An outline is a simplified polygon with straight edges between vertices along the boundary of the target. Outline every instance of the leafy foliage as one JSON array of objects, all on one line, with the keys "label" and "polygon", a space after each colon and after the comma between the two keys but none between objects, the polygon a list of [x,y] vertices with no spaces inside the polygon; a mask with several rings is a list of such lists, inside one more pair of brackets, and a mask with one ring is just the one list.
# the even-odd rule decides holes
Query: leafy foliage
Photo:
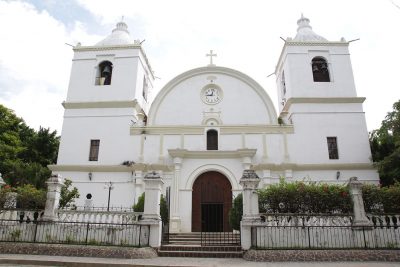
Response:
[{"label": "leafy foliage", "polygon": [[386,186],[394,184],[396,181],[400,183],[400,100],[393,104],[393,111],[387,114],[385,120],[383,120],[379,129],[375,130],[370,133],[370,143],[372,154],[372,158],[375,164],[378,169],[382,185]]},{"label": "leafy foliage", "polygon": [[75,187],[71,188],[72,184],[72,181],[68,179],[64,179],[64,184],[61,189],[60,195],[59,208],[67,208],[72,206],[76,198],[80,198],[78,197],[80,196],[77,188]]},{"label": "leafy foliage", "polygon": [[231,210],[229,212],[229,222],[231,227],[235,230],[240,230],[240,221],[242,220],[243,210],[243,197],[241,193],[235,197]]},{"label": "leafy foliage", "polygon": [[259,202],[260,212],[265,213],[324,213],[328,214],[337,213],[347,213],[351,212],[352,208],[350,195],[347,187],[343,185],[329,184],[310,182],[311,183],[297,182],[288,183],[281,179],[280,183],[272,185],[264,189],[259,190]]},{"label": "leafy foliage", "polygon": [[15,190],[18,195],[17,196],[17,208],[24,209],[44,209],[46,200],[46,191],[42,189],[36,189],[33,185],[27,184],[16,188]]},{"label": "leafy foliage", "polygon": [[45,188],[45,182],[50,176],[50,171],[47,167],[48,164],[55,163],[58,151],[59,139],[55,130],[52,132],[48,129],[40,127],[39,131],[36,131],[27,126],[23,120],[15,115],[13,111],[0,104],[0,172],[6,182],[14,187],[20,185],[31,184],[38,188]]},{"label": "leafy foliage", "polygon": [[143,212],[144,210],[145,194],[146,193],[143,193],[139,196],[138,201],[133,207],[133,210],[136,212]]},{"label": "leafy foliage", "polygon": [[400,213],[400,183],[394,183],[396,184],[386,187],[381,187],[374,185],[365,184],[362,189],[365,211],[371,213]]},{"label": "leafy foliage", "polygon": [[168,214],[168,210],[166,198],[165,199],[164,195],[161,195],[160,204],[160,217],[161,215],[162,222],[167,223],[169,222]]},{"label": "leafy foliage", "polygon": [[[166,223],[169,221],[168,214],[168,209],[166,200],[164,196],[162,195],[161,194],[160,205],[160,215],[163,222]],[[133,208],[135,212],[143,212],[144,210],[145,197],[145,193],[143,193],[139,196],[138,201],[133,207]]]}]

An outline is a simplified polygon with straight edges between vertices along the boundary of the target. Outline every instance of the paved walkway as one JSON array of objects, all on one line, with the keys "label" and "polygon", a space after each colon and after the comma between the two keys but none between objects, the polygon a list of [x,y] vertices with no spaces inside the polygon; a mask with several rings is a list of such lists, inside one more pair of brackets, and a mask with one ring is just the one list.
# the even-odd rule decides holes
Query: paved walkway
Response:
[{"label": "paved walkway", "polygon": [[49,266],[72,266],[77,267],[106,266],[115,267],[142,266],[148,267],[151,266],[181,266],[201,267],[208,266],[213,267],[222,266],[237,267],[241,266],[258,267],[318,267],[316,266],[331,267],[343,266],[352,267],[400,267],[400,262],[395,263],[377,262],[303,262],[299,263],[295,262],[278,262],[274,263],[268,262],[250,262],[242,259],[216,258],[186,258],[164,257],[159,257],[151,259],[125,259],[103,258],[75,257],[50,256],[32,255],[4,254],[0,254],[0,266]]}]

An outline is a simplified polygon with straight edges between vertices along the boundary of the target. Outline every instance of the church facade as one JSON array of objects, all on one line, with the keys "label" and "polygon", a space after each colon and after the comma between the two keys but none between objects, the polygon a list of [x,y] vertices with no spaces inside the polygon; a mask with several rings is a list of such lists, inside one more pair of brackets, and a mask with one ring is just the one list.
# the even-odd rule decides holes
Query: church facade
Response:
[{"label": "church facade", "polygon": [[302,16],[298,21],[297,36],[286,39],[275,70],[278,94],[279,109],[277,113],[268,94],[256,81],[242,72],[212,64],[212,51],[210,65],[190,70],[175,77],[162,88],[153,101],[149,102],[148,95],[153,89],[154,76],[149,62],[139,41],[131,39],[125,23],[120,22],[109,36],[94,46],[75,46],[73,62],[67,98],[63,105],[65,109],[61,140],[57,164],[50,167],[53,172],[72,180],[80,193],[77,206],[131,207],[144,190],[143,178],[148,172],[157,171],[164,179],[164,192],[170,196],[170,232],[211,231],[229,231],[228,214],[234,196],[241,192],[239,181],[244,170],[253,168],[261,179],[260,188],[278,182],[282,177],[287,181],[305,180],[332,183],[345,183],[353,175],[365,182],[378,183],[379,177],[372,164],[365,117],[362,104],[366,98],[357,96],[352,70],[347,40],[329,41],[313,32],[308,19]]}]

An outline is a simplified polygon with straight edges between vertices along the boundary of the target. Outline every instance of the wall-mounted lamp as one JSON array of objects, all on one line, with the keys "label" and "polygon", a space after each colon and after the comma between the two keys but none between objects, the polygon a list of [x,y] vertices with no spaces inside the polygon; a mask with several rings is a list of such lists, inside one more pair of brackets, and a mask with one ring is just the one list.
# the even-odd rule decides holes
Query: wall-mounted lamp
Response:
[{"label": "wall-mounted lamp", "polygon": [[340,171],[337,171],[336,174],[336,179],[339,180],[341,174]]},{"label": "wall-mounted lamp", "polygon": [[88,176],[88,177],[91,182],[93,174],[90,172],[89,171]]}]

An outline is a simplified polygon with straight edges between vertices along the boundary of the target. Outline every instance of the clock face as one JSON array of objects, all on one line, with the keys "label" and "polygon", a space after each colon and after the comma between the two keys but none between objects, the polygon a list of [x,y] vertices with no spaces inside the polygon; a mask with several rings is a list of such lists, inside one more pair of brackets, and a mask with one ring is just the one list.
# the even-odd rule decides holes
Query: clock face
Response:
[{"label": "clock face", "polygon": [[203,102],[207,104],[218,104],[222,99],[222,92],[220,88],[216,86],[208,86],[204,88],[203,89],[201,95]]}]

